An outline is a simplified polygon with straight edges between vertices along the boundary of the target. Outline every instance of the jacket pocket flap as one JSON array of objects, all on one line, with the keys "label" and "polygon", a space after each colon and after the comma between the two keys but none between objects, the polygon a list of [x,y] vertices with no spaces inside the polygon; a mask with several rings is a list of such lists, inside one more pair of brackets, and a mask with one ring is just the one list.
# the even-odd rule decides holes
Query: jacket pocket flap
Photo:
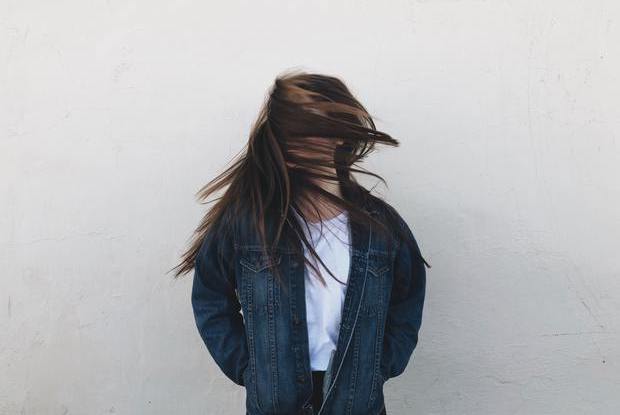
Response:
[{"label": "jacket pocket flap", "polygon": [[257,273],[261,272],[266,269],[276,266],[282,261],[280,255],[274,258],[264,255],[255,255],[257,256],[245,257],[241,257],[239,263],[251,271]]}]

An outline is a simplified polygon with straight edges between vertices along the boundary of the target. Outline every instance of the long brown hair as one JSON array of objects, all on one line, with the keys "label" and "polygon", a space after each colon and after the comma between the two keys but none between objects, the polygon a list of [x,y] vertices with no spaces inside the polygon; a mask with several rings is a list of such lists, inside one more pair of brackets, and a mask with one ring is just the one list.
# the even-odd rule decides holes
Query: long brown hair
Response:
[{"label": "long brown hair", "polygon": [[[325,206],[348,213],[349,220],[365,223],[373,222],[379,230],[393,234],[402,231],[397,225],[378,220],[362,208],[370,198],[377,198],[357,182],[352,173],[367,174],[385,182],[380,176],[357,166],[379,143],[397,147],[399,142],[386,133],[377,130],[370,114],[338,77],[293,70],[277,76],[253,126],[245,150],[239,153],[228,168],[200,189],[197,195],[202,204],[215,202],[195,230],[191,244],[176,267],[175,278],[194,269],[196,256],[207,233],[214,232],[218,241],[230,236],[233,221],[248,223],[254,233],[260,236],[264,254],[270,257],[283,239],[291,239],[291,246],[301,248],[300,241],[318,261],[325,266],[306,237],[302,227],[308,225],[307,218],[310,212],[321,222]],[[327,190],[321,184],[330,183],[339,186],[341,197]],[[223,195],[209,202],[209,197],[221,191]],[[315,264],[303,261],[316,271]],[[299,248],[296,254],[303,255]]]}]

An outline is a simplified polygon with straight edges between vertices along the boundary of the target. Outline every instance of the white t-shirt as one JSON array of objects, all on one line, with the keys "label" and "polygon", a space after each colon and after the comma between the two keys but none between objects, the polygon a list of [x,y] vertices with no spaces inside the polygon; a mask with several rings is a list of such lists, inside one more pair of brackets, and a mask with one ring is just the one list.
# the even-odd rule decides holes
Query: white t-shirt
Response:
[{"label": "white t-shirt", "polygon": [[300,223],[308,239],[321,259],[342,283],[335,280],[321,264],[312,257],[304,245],[305,255],[320,271],[327,286],[324,286],[309,266],[305,266],[305,296],[311,370],[326,370],[332,353],[336,348],[341,320],[341,316],[349,274],[350,260],[350,238],[348,224],[348,213],[344,211],[337,216],[324,221],[321,234],[321,223],[309,223],[311,239],[303,222]]}]

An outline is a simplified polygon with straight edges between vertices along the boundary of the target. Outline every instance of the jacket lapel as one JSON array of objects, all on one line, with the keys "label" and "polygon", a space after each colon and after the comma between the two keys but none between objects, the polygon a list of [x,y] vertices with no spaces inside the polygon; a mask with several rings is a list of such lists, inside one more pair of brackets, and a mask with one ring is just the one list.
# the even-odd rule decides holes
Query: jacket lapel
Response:
[{"label": "jacket lapel", "polygon": [[326,373],[325,380],[326,393],[323,402],[327,401],[328,396],[339,376],[345,357],[350,351],[350,347],[364,292],[367,275],[368,256],[372,243],[372,233],[369,224],[362,224],[349,222],[349,229],[351,238],[350,263],[349,276],[345,295],[337,346]]}]

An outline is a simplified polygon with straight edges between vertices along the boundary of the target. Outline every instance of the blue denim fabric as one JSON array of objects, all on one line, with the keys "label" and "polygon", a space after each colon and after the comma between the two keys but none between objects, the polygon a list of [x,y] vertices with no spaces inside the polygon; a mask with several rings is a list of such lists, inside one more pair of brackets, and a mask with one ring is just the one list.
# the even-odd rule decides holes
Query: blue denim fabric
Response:
[{"label": "blue denim fabric", "polygon": [[[396,248],[388,251],[387,241],[370,227],[351,223],[351,267],[345,298],[337,347],[325,375],[323,385],[312,385],[305,310],[304,265],[287,246],[276,250],[276,259],[271,260],[263,255],[256,237],[236,230],[232,241],[217,241],[206,235],[196,259],[191,301],[198,330],[211,355],[226,376],[234,382],[246,388],[246,410],[249,415],[286,414],[351,414],[377,415],[385,411],[383,388],[385,381],[401,374],[405,369],[417,344],[425,295],[426,272],[419,249],[410,228],[391,206],[384,202],[381,206],[368,205],[367,210],[374,216],[393,212],[410,239],[411,245],[395,238]],[[325,391],[322,408],[313,408],[309,401],[316,386]],[[278,266],[286,277],[286,286],[282,288],[273,275],[273,268]],[[217,249],[223,250],[225,262],[221,264],[217,259]]]}]

